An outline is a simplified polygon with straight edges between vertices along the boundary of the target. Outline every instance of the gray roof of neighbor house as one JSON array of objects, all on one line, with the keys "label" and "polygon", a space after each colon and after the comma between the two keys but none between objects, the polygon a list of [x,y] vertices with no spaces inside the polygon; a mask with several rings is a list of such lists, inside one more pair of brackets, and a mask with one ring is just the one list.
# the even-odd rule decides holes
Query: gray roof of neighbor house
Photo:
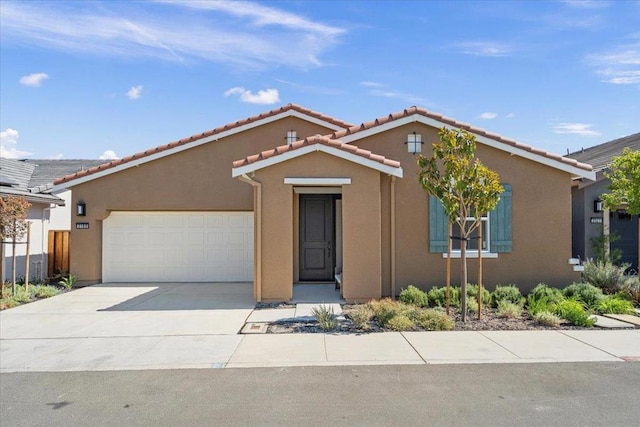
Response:
[{"label": "gray roof of neighbor house", "polygon": [[35,168],[28,183],[28,188],[39,188],[40,191],[45,191],[49,189],[55,179],[86,170],[104,163],[104,160],[70,159],[60,159],[56,160],[48,159],[27,159],[20,162],[34,166]]},{"label": "gray roof of neighbor house", "polygon": [[25,197],[30,202],[47,204],[54,203],[60,205],[64,204],[63,200],[51,194],[42,193],[39,189],[30,188],[29,183],[33,175],[35,169],[37,169],[36,165],[13,159],[0,158],[0,195],[13,195]]},{"label": "gray roof of neighbor house", "polygon": [[625,147],[634,150],[640,150],[640,133],[630,135],[620,138],[578,151],[565,156],[583,163],[592,164],[594,171],[600,171],[606,168],[611,162],[612,157],[620,155]]}]

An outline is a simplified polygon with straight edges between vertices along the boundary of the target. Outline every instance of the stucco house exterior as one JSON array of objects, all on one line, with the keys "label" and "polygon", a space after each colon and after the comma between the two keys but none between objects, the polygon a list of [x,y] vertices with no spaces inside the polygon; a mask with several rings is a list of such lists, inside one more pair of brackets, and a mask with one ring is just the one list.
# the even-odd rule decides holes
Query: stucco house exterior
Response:
[{"label": "stucco house exterior", "polygon": [[486,217],[483,248],[486,284],[515,283],[525,291],[542,281],[552,285],[565,285],[579,278],[571,265],[571,185],[574,178],[595,179],[590,165],[552,154],[415,107],[355,126],[296,105],[290,105],[55,180],[53,192],[72,189],[72,205],[84,207],[84,216],[72,215],[70,269],[82,283],[114,282],[253,281],[257,301],[290,300],[294,283],[340,281],[342,296],[348,301],[361,301],[399,293],[409,283],[424,289],[445,283],[446,223],[439,201],[429,198],[418,183],[416,155],[407,149],[417,147],[428,157],[440,127],[463,128],[476,135],[478,141],[477,156],[489,167],[497,171],[506,190],[497,209]]},{"label": "stucco house exterior", "polygon": [[594,258],[594,247],[593,240],[605,233],[615,234],[619,238],[611,240],[610,249],[621,251],[622,255],[620,262],[631,264],[631,268],[637,272],[640,261],[640,253],[639,248],[640,232],[639,228],[640,220],[639,215],[631,215],[627,213],[623,205],[614,211],[605,210],[601,202],[600,196],[609,191],[608,186],[612,183],[604,174],[611,163],[613,157],[620,155],[625,148],[640,151],[640,133],[636,133],[569,154],[567,157],[592,165],[596,174],[595,181],[576,178],[572,189],[573,235],[572,245],[574,254],[584,260]]}]

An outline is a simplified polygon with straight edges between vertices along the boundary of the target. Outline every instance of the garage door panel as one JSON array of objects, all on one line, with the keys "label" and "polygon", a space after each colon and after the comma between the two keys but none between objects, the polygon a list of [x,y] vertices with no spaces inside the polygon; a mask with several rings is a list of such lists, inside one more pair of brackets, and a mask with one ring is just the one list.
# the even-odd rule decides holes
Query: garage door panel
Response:
[{"label": "garage door panel", "polygon": [[144,281],[172,282],[177,281],[250,281],[253,277],[253,212],[114,212],[103,223],[103,282]]}]

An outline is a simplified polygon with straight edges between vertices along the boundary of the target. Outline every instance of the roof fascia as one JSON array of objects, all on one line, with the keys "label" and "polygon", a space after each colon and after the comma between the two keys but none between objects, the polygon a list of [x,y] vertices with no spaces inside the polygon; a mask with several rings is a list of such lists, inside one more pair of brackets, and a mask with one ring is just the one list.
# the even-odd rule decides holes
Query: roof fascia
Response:
[{"label": "roof fascia", "polygon": [[[592,180],[596,180],[596,175],[595,171],[588,171],[533,153],[527,151],[474,133],[478,142],[483,144],[509,153],[536,162],[558,169],[571,174],[573,178],[584,178]],[[340,140],[345,143],[349,143],[392,129],[409,124],[418,122],[436,128],[447,127],[445,128],[459,130],[461,129],[438,120],[414,113],[413,115],[405,117],[377,126],[342,137]]]},{"label": "roof fascia", "polygon": [[153,154],[98,172],[57,185],[53,185],[50,191],[54,193],[96,179],[134,167],[208,143],[255,128],[288,117],[294,117],[335,130],[335,131],[344,129],[336,125],[300,112],[296,110],[291,109],[281,113],[248,123],[204,138]]},{"label": "roof fascia", "polygon": [[402,178],[403,172],[401,167],[393,167],[332,147],[321,144],[314,144],[306,146],[261,160],[255,162],[247,165],[232,169],[232,177],[237,177],[246,174],[295,158],[314,152],[323,152],[381,172],[390,175]]}]

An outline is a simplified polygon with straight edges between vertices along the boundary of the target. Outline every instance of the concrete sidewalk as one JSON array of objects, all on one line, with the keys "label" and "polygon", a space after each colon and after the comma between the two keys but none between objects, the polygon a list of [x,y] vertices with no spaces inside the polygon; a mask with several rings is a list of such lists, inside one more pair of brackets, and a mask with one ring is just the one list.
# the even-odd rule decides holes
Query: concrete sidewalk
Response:
[{"label": "concrete sidewalk", "polygon": [[140,370],[149,369],[270,367],[337,365],[448,364],[471,363],[527,363],[550,362],[640,361],[640,329],[628,330],[594,330],[451,332],[390,332],[355,335],[323,333],[308,334],[215,335],[136,337],[111,337],[48,339],[1,339],[0,344],[0,372]]}]

